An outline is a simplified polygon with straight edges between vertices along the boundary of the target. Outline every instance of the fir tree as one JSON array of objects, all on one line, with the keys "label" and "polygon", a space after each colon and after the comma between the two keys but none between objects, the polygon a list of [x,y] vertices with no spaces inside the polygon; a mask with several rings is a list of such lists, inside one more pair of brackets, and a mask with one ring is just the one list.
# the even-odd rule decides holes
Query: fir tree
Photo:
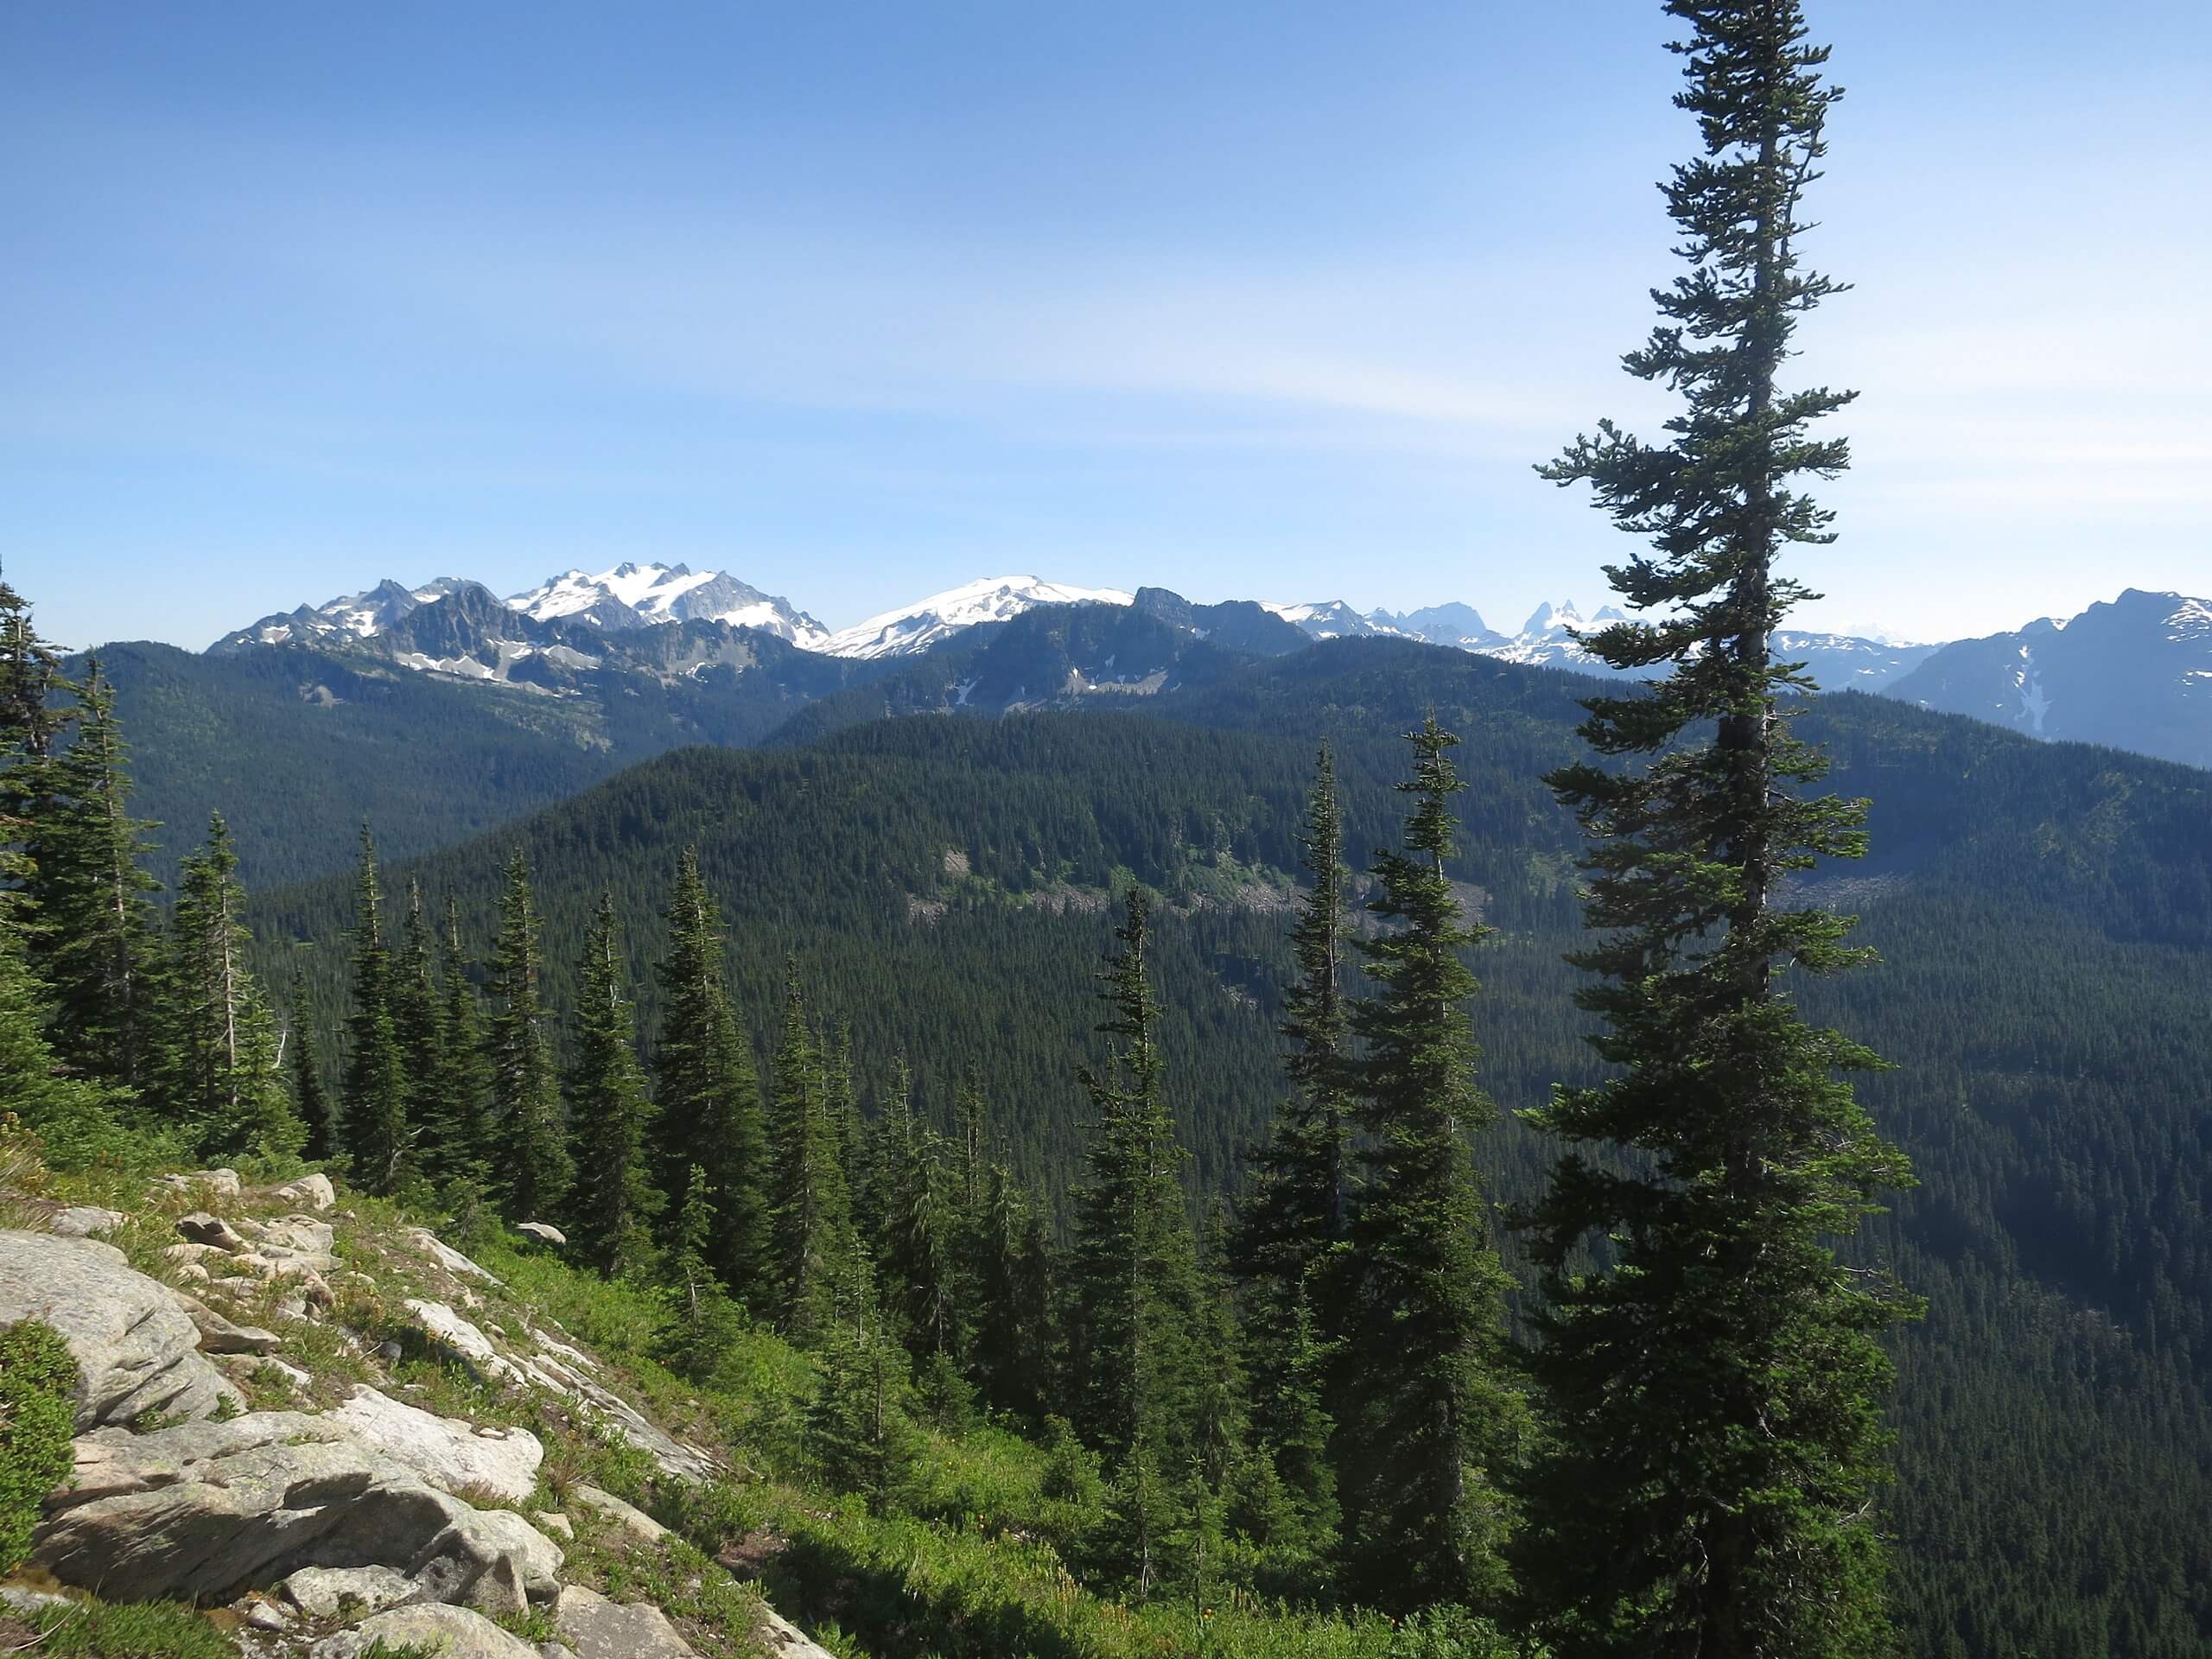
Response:
[{"label": "fir tree", "polygon": [[1332,757],[1325,747],[1319,753],[1300,844],[1312,884],[1292,936],[1300,975],[1285,998],[1290,1093],[1256,1158],[1253,1192],[1240,1211],[1229,1255],[1243,1287],[1247,1367],[1258,1440],[1274,1461],[1286,1500],[1299,1515],[1292,1528],[1323,1549],[1336,1522],[1335,1482],[1328,1459],[1317,1453],[1331,1433],[1323,1394],[1316,1386],[1315,1344],[1326,1345],[1343,1302],[1328,1281],[1346,1230],[1350,1179],[1346,1000],[1344,988],[1349,874],[1341,856],[1342,830]]},{"label": "fir tree", "polygon": [[651,1254],[650,1217],[658,1213],[662,1199],[651,1181],[645,1153],[650,1109],[634,1045],[635,1014],[626,992],[612,892],[604,891],[588,936],[575,1023],[574,1062],[568,1073],[566,1096],[574,1144],[575,1175],[569,1207],[576,1246],[587,1259],[609,1275],[642,1267]]},{"label": "fir tree", "polygon": [[539,931],[526,860],[518,849],[506,866],[492,987],[495,1004],[487,1040],[497,1154],[494,1181],[511,1218],[526,1221],[559,1213],[575,1173],[565,1143],[556,1077],[542,1006]]},{"label": "fir tree", "polygon": [[174,919],[175,992],[169,1016],[173,1076],[168,1092],[173,1106],[202,1153],[278,1157],[297,1153],[305,1135],[286,1093],[280,1039],[275,1018],[247,962],[252,938],[242,918],[245,895],[234,874],[238,862],[225,822],[218,813],[212,817],[207,847],[183,861]]},{"label": "fir tree", "polygon": [[56,705],[56,695],[67,687],[56,652],[38,634],[28,603],[10,585],[0,580],[0,739],[11,754],[33,765],[10,766],[6,775],[7,792],[17,807],[43,785],[45,779],[35,764],[47,759],[69,720]]},{"label": "fir tree", "polygon": [[914,1489],[924,1442],[911,1417],[912,1391],[906,1357],[880,1325],[863,1330],[842,1325],[829,1335],[817,1391],[806,1417],[805,1440],[809,1454],[825,1483],[835,1488],[861,1492],[880,1509],[906,1498]]},{"label": "fir tree", "polygon": [[711,1243],[719,1225],[709,1196],[711,1186],[703,1169],[696,1169],[684,1183],[684,1202],[671,1236],[666,1255],[666,1290],[672,1314],[661,1353],[670,1369],[696,1383],[709,1380],[742,1329],[741,1314],[722,1284],[711,1260]]},{"label": "fir tree", "polygon": [[[1541,1524],[1532,1555],[1556,1653],[1834,1657],[1890,1650],[1875,1491],[1885,1473],[1880,1402],[1891,1374],[1878,1337],[1910,1309],[1881,1273],[1845,1269],[1833,1250],[1909,1173],[1835,1073],[1877,1063],[1864,1046],[1799,1018],[1788,982],[1866,960],[1846,944],[1847,919],[1779,902],[1790,873],[1863,851],[1865,804],[1804,793],[1825,772],[1825,758],[1791,734],[1793,693],[1809,683],[1770,649],[1777,628],[1806,590],[1774,569],[1785,543],[1831,542],[1831,518],[1796,482],[1842,470],[1848,447],[1808,429],[1853,394],[1777,384],[1798,320],[1837,287],[1800,264],[1801,193],[1817,175],[1833,89],[1794,0],[1672,0],[1665,10],[1689,25],[1681,105],[1698,117],[1703,150],[1664,187],[1691,270],[1655,296],[1663,321],[1624,366],[1684,397],[1665,445],[1647,445],[1605,422],[1541,472],[1562,485],[1586,479],[1619,526],[1652,543],[1608,574],[1628,605],[1654,617],[1601,630],[1588,647],[1614,668],[1669,670],[1635,697],[1594,697],[1582,734],[1599,755],[1641,766],[1573,765],[1550,779],[1592,838],[1586,921],[1599,940],[1573,960],[1602,978],[1581,999],[1606,1025],[1596,1047],[1618,1074],[1596,1087],[1560,1090],[1537,1122],[1562,1138],[1627,1155],[1564,1157],[1533,1220],[1548,1300],[1537,1364],[1557,1418],[1556,1452],[1534,1484]],[[1608,1255],[1597,1270],[1580,1270],[1576,1253],[1594,1240]]]},{"label": "fir tree", "polygon": [[1354,1076],[1363,1179],[1349,1236],[1350,1354],[1344,1391],[1342,1499],[1351,1579],[1363,1599],[1396,1611],[1445,1601],[1496,1607],[1510,1587],[1503,1555],[1510,1516],[1503,1489],[1526,1433],[1526,1408],[1508,1380],[1503,1298],[1508,1278],[1485,1241],[1484,1207],[1465,1135],[1494,1119],[1494,1110],[1473,1082],[1478,1054],[1465,1004],[1478,987],[1461,953],[1486,930],[1465,925],[1444,865],[1453,842],[1452,796],[1462,789],[1447,752],[1459,742],[1431,717],[1409,737],[1414,775],[1397,787],[1414,798],[1401,849],[1382,853],[1370,869],[1377,888],[1367,908],[1398,928],[1359,943],[1376,994],[1354,1008],[1351,1025],[1364,1051]]},{"label": "fir tree", "polygon": [[361,830],[352,957],[353,1011],[348,1021],[348,1049],[343,1082],[341,1135],[356,1184],[369,1193],[390,1193],[401,1180],[411,1140],[406,1109],[410,1084],[397,1032],[393,957],[385,933],[381,892],[373,839],[365,824]]},{"label": "fir tree", "polygon": [[39,925],[29,937],[35,967],[54,994],[50,1037],[58,1060],[77,1072],[137,1091],[152,1087],[160,1067],[158,935],[149,896],[159,885],[140,867],[150,824],[129,816],[128,753],[114,710],[114,696],[94,657],[76,694],[76,732],[70,744],[46,764],[41,806],[26,842],[30,867],[24,889]]},{"label": "fir tree", "polygon": [[408,1160],[432,1180],[448,1176],[447,1160],[454,1144],[448,1094],[443,1014],[435,975],[432,941],[419,883],[410,876],[408,885],[406,918],[399,949],[391,958],[390,1002],[392,1025],[405,1089],[405,1110],[410,1148]]},{"label": "fir tree", "polygon": [[1087,1148],[1087,1180],[1075,1195],[1076,1223],[1068,1284],[1071,1420],[1079,1433],[1103,1453],[1114,1484],[1120,1545],[1141,1593],[1162,1568],[1160,1552],[1196,1444],[1201,1391],[1197,1262],[1179,1175],[1184,1157],[1163,1099],[1163,1069],[1154,1030],[1158,1011],[1146,972],[1147,908],[1141,888],[1130,887],[1101,994],[1113,1012],[1100,1029],[1116,1040],[1110,1071],[1084,1069],[1079,1077],[1098,1116]]},{"label": "fir tree", "polygon": [[321,1162],[337,1156],[336,1121],[319,1065],[315,1040],[318,1010],[305,974],[296,966],[289,997],[292,1026],[289,1052],[295,1109],[302,1122],[304,1140],[302,1154],[309,1161]]},{"label": "fir tree", "polygon": [[705,1201],[715,1222],[704,1254],[725,1287],[741,1298],[760,1298],[767,1266],[768,1230],[765,1184],[768,1159],[762,1103],[750,1045],[740,1029],[729,995],[720,912],[700,874],[695,849],[685,849],[668,913],[669,953],[659,969],[663,1014],[655,1060],[658,1115],[656,1128],[661,1180],[671,1215],[680,1219],[688,1210],[694,1171],[708,1181]]},{"label": "fir tree", "polygon": [[433,1172],[444,1182],[463,1182],[480,1189],[489,1182],[495,1150],[489,1114],[491,1084],[478,997],[468,974],[467,958],[462,945],[457,903],[448,894],[441,940],[441,974],[438,1048],[442,1070],[438,1091],[445,1143],[439,1148]]},{"label": "fir tree", "polygon": [[876,1153],[868,1161],[874,1192],[877,1277],[887,1313],[917,1361],[954,1356],[959,1344],[954,1208],[950,1198],[941,1139],[912,1109],[911,1077],[903,1058],[875,1135]]},{"label": "fir tree", "polygon": [[825,1341],[841,1319],[857,1325],[864,1320],[868,1302],[845,1182],[842,1117],[826,1075],[821,1045],[808,1023],[804,996],[794,975],[787,990],[768,1128],[770,1159],[770,1276],[779,1321],[787,1333],[802,1344]]}]

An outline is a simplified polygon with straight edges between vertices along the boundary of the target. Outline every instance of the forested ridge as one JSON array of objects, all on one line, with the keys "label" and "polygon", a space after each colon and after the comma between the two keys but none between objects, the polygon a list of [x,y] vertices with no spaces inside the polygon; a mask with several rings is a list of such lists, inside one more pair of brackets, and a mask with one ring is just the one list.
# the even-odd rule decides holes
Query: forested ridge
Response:
[{"label": "forested ridge", "polygon": [[[728,914],[735,997],[763,1059],[772,1053],[788,956],[835,1017],[850,1020],[860,1090],[876,1101],[903,1055],[924,1109],[947,1122],[963,1068],[976,1066],[1024,1179],[1064,1194],[1090,1122],[1071,1066],[1095,1049],[1090,980],[1109,944],[1112,884],[1132,877],[1156,893],[1152,951],[1179,1131],[1192,1152],[1192,1193],[1232,1189],[1272,1109],[1306,747],[1279,731],[1323,731],[1334,745],[1353,861],[1389,840],[1398,733],[1427,705],[1462,734],[1467,833],[1451,867],[1499,931],[1476,948],[1483,1082],[1503,1110],[1478,1153],[1503,1204],[1533,1198],[1551,1151],[1513,1115],[1596,1071],[1560,953],[1577,939],[1572,823],[1528,781],[1567,750],[1577,678],[1389,642],[1338,642],[1211,694],[1158,705],[1211,728],[1123,713],[875,721],[806,750],[671,753],[498,836],[418,861],[407,874],[460,898],[467,937],[488,940],[504,853],[519,847],[537,877],[556,1002],[597,893],[611,885],[628,925],[644,1022],[652,1027],[661,896],[688,844]],[[1835,882],[1883,965],[1815,988],[1808,1008],[1876,1043],[1897,1067],[1860,1084],[1880,1122],[1913,1154],[1921,1180],[1875,1223],[1867,1246],[1932,1301],[1928,1322],[1898,1337],[1901,1560],[1927,1653],[1945,1653],[1933,1621],[1960,1624],[1968,1651],[2095,1652],[2113,1624],[2141,1632],[2112,1651],[2190,1652],[2212,1569],[2200,1543],[2212,1510],[2212,1426],[2205,1414],[2203,1076],[2212,1075],[2210,845],[2190,830],[2212,806],[2203,773],[1853,696],[1821,702],[1805,721],[1838,755],[1837,790],[1874,794],[1877,855],[1812,878]],[[302,950],[335,970],[352,899],[339,882],[266,898],[256,911],[269,961]]]}]

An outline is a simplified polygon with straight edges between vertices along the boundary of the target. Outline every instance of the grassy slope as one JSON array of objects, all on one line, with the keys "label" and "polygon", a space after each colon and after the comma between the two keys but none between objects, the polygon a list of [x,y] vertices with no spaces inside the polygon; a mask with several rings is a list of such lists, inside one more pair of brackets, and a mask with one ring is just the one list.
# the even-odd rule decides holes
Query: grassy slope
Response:
[{"label": "grassy slope", "polygon": [[[798,1427],[817,1382],[814,1361],[764,1329],[741,1334],[704,1386],[675,1376],[655,1358],[666,1316],[649,1286],[606,1281],[498,1227],[445,1236],[465,1246],[502,1285],[467,1284],[483,1303],[467,1317],[499,1335],[546,1329],[598,1356],[607,1383],[668,1429],[708,1449],[734,1471],[728,1480],[694,1489],[670,1484],[647,1458],[561,1401],[495,1389],[429,1347],[401,1305],[410,1295],[458,1302],[462,1287],[403,1243],[404,1227],[442,1220],[343,1191],[335,1211],[338,1306],[327,1322],[300,1325],[277,1315],[278,1288],[233,1305],[204,1285],[192,1287],[238,1319],[282,1331],[284,1359],[315,1378],[305,1399],[270,1368],[240,1372],[254,1409],[313,1408],[334,1403],[361,1382],[445,1415],[528,1427],[547,1446],[538,1490],[518,1510],[560,1510],[577,1529],[562,1577],[621,1599],[654,1602],[708,1659],[759,1654],[760,1591],[847,1659],[1037,1656],[1041,1659],[1114,1659],[1199,1652],[1230,1659],[1419,1659],[1489,1650],[1438,1646],[1440,1633],[1370,1616],[1288,1611],[1227,1590],[1135,1604],[1088,1589],[1067,1567],[1103,1515],[1096,1494],[1049,1497],[1046,1453],[1001,1427],[979,1425],[956,1437],[929,1431],[912,1498],[893,1508],[824,1489],[810,1478]],[[140,1270],[174,1281],[181,1265],[165,1255],[177,1213],[190,1206],[245,1215],[282,1208],[265,1200],[144,1199],[143,1175],[109,1170],[22,1182],[54,1202],[103,1204],[134,1213],[115,1240]],[[40,1651],[155,1659],[207,1659],[230,1648],[206,1639],[234,1614],[87,1606],[74,1642],[109,1630],[127,1645],[45,1646]],[[658,1548],[640,1548],[573,1497],[588,1482],[652,1510],[677,1530]],[[554,1635],[543,1612],[505,1622],[536,1641]],[[386,1367],[367,1351],[386,1339],[402,1344],[403,1357]],[[28,1224],[39,1207],[16,1205],[0,1223]]]}]

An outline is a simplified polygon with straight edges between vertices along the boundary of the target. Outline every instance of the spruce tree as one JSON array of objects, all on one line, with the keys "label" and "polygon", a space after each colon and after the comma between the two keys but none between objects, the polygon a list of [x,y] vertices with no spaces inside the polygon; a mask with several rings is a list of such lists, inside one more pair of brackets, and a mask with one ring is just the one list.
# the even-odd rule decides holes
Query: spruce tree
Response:
[{"label": "spruce tree", "polygon": [[1363,1052],[1352,1076],[1363,1177],[1349,1235],[1349,1353],[1342,1397],[1342,1496],[1349,1580],[1361,1598],[1397,1611],[1441,1601],[1497,1608],[1510,1588],[1504,1554],[1511,1515],[1503,1488],[1527,1437],[1527,1409],[1508,1378],[1503,1298],[1508,1278],[1485,1239],[1485,1208],[1465,1136],[1496,1116],[1474,1081],[1478,1054],[1465,1005],[1478,986],[1462,954],[1486,930],[1465,925],[1444,865],[1453,847],[1452,796],[1462,790],[1448,754],[1458,741],[1430,717],[1409,737],[1414,775],[1396,787],[1414,798],[1401,849],[1382,852],[1370,868],[1376,887],[1366,907],[1394,929],[1358,943],[1375,994],[1354,1007],[1351,1024]]},{"label": "spruce tree", "polygon": [[493,1181],[512,1220],[538,1220],[560,1212],[575,1172],[565,1143],[556,1075],[542,1004],[539,930],[526,860],[518,849],[506,865],[491,990],[495,1004],[487,1038],[496,1151]]},{"label": "spruce tree", "polygon": [[462,944],[457,902],[448,894],[441,933],[440,1007],[438,1047],[442,1067],[438,1094],[445,1144],[440,1147],[433,1173],[446,1184],[461,1183],[480,1191],[488,1185],[496,1151],[490,1118],[491,1081],[478,996],[468,975],[468,960]]},{"label": "spruce tree", "polygon": [[305,1135],[288,1098],[277,1024],[248,962],[252,937],[242,920],[245,899],[227,826],[216,813],[205,849],[183,861],[174,918],[174,994],[168,1016],[172,1062],[168,1100],[200,1153],[219,1154],[248,1154],[265,1159],[297,1154]]},{"label": "spruce tree", "polygon": [[871,1302],[845,1182],[842,1110],[832,1096],[820,1041],[808,1022],[804,995],[793,970],[787,991],[769,1116],[769,1277],[779,1324],[794,1340],[808,1344],[826,1341],[841,1321],[856,1325],[864,1322]]},{"label": "spruce tree", "polygon": [[38,925],[29,937],[35,968],[54,992],[54,1006],[48,1033],[57,1059],[76,1072],[137,1091],[152,1088],[160,1068],[160,944],[149,894],[159,886],[139,862],[150,848],[143,834],[155,826],[129,816],[128,753],[114,709],[114,694],[94,657],[75,693],[74,737],[46,765],[41,810],[29,829],[25,849],[31,862],[24,888]]},{"label": "spruce tree", "polygon": [[655,1133],[660,1178],[670,1215],[681,1220],[689,1206],[694,1171],[708,1182],[705,1201],[715,1223],[704,1254],[727,1290],[760,1306],[769,1249],[766,1202],[767,1144],[760,1093],[749,1041],[739,1027],[728,990],[724,941],[719,911],[700,874],[695,849],[685,849],[668,912],[668,956],[659,967],[663,1014],[655,1058],[658,1113]]},{"label": "spruce tree", "polygon": [[318,1007],[304,973],[296,966],[289,996],[291,1027],[289,1053],[295,1109],[302,1124],[302,1155],[310,1161],[321,1162],[337,1156],[337,1126],[333,1104],[323,1081],[317,1054]]},{"label": "spruce tree", "polygon": [[1175,1521],[1198,1435],[1202,1383],[1198,1268],[1180,1177],[1184,1157],[1163,1097],[1164,1072],[1155,1028],[1159,1014],[1146,970],[1147,909],[1141,889],[1130,887],[1101,994],[1112,1013],[1100,1029],[1116,1042],[1109,1071],[1082,1070],[1079,1078],[1098,1116],[1088,1144],[1086,1180],[1075,1194],[1076,1227],[1068,1266],[1071,1420],[1085,1441],[1101,1451],[1114,1482],[1119,1548],[1141,1594],[1163,1569],[1165,1541]]},{"label": "spruce tree", "polygon": [[361,830],[352,959],[353,1009],[347,1023],[348,1045],[342,1090],[341,1136],[355,1183],[366,1192],[383,1195],[394,1191],[403,1176],[411,1140],[406,1109],[410,1084],[397,1035],[392,954],[385,935],[382,899],[373,837],[365,823]]},{"label": "spruce tree", "polygon": [[1323,747],[1300,842],[1312,883],[1292,936],[1299,976],[1285,996],[1289,1096],[1279,1109],[1268,1139],[1256,1155],[1253,1187],[1229,1243],[1230,1259],[1243,1286],[1246,1362],[1257,1441],[1273,1459],[1294,1516],[1283,1518],[1316,1549],[1325,1548],[1337,1518],[1332,1464],[1319,1452],[1331,1433],[1323,1392],[1317,1385],[1315,1350],[1333,1334],[1343,1300],[1329,1281],[1345,1230],[1350,1197],[1347,1006],[1344,990],[1349,875],[1341,854],[1342,830],[1332,756]]},{"label": "spruce tree", "polygon": [[0,1117],[12,1118],[37,1136],[45,1160],[58,1167],[76,1168],[118,1148],[124,1132],[116,1113],[122,1103],[116,1092],[81,1078],[62,1075],[46,1039],[42,1016],[48,993],[29,963],[15,894],[0,889]]},{"label": "spruce tree", "polygon": [[1808,44],[1797,0],[1671,0],[1666,12],[1688,24],[1681,106],[1698,118],[1702,150],[1663,187],[1690,270],[1654,296],[1663,319],[1624,367],[1682,396],[1666,443],[1648,445],[1605,422],[1541,472],[1560,485],[1587,480],[1599,507],[1652,546],[1608,573],[1627,605],[1650,617],[1605,628],[1587,645],[1613,668],[1669,671],[1637,696],[1594,697],[1582,735],[1606,761],[1567,766],[1550,780],[1592,836],[1586,920],[1599,940],[1573,960],[1601,979],[1580,998],[1605,1024],[1595,1046],[1617,1074],[1598,1086],[1558,1090],[1538,1125],[1585,1147],[1563,1157],[1532,1219],[1548,1298],[1537,1364],[1556,1418],[1555,1452],[1532,1485],[1541,1525],[1531,1556],[1554,1650],[1562,1655],[1859,1656],[1891,1649],[1875,1491],[1885,1475],[1880,1402],[1891,1377],[1879,1333],[1910,1310],[1882,1273],[1841,1265],[1834,1250],[1909,1173],[1836,1074],[1877,1064],[1867,1048],[1798,1016],[1794,985],[1867,959],[1847,944],[1847,919],[1786,904],[1785,880],[1821,859],[1861,854],[1866,804],[1809,794],[1826,761],[1789,730],[1806,678],[1772,652],[1777,627],[1807,590],[1775,569],[1785,544],[1829,543],[1832,518],[1801,486],[1847,465],[1847,445],[1810,430],[1853,394],[1778,383],[1798,321],[1838,286],[1801,265],[1802,192],[1817,176],[1834,88],[1821,83],[1827,48]]},{"label": "spruce tree", "polygon": [[576,1244],[586,1259],[610,1275],[642,1268],[651,1255],[651,1218],[659,1211],[661,1198],[651,1181],[646,1149],[650,1107],[634,1043],[635,1015],[626,990],[612,890],[603,892],[587,938],[574,1031],[574,1061],[568,1072],[566,1095],[576,1169],[568,1208]]}]

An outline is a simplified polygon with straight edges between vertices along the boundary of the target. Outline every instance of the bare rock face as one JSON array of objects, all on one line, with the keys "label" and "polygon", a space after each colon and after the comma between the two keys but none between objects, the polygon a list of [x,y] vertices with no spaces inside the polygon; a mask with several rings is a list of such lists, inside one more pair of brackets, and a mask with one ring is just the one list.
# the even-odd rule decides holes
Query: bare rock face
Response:
[{"label": "bare rock face", "polygon": [[225,1398],[242,1405],[236,1392],[199,1350],[200,1333],[165,1287],[128,1267],[113,1247],[94,1241],[19,1231],[0,1231],[0,1325],[31,1317],[50,1324],[63,1338],[79,1367],[76,1426],[80,1432],[105,1425],[129,1423],[144,1413],[203,1419]]},{"label": "bare rock face", "polygon": [[645,1604],[620,1605],[586,1587],[572,1586],[563,1588],[554,1610],[556,1627],[578,1659],[696,1659],[696,1650],[684,1642],[658,1608]]},{"label": "bare rock face", "polygon": [[250,1414],[223,1423],[196,1423],[138,1436],[108,1428],[77,1440],[77,1486],[49,1500],[49,1514],[34,1538],[32,1559],[66,1582],[97,1588],[105,1599],[223,1600],[308,1567],[397,1568],[426,1600],[461,1601],[504,1560],[530,1599],[549,1600],[557,1593],[561,1551],[519,1517],[505,1511],[480,1511],[423,1482],[331,1417],[285,1412]]},{"label": "bare rock face", "polygon": [[480,1487],[505,1502],[519,1503],[533,1491],[544,1450],[536,1436],[521,1427],[473,1428],[467,1423],[435,1415],[361,1384],[348,1400],[327,1414],[434,1486],[453,1493]]},{"label": "bare rock face", "polygon": [[550,1224],[533,1221],[517,1224],[517,1231],[542,1243],[556,1246],[565,1246],[568,1242],[564,1234]]},{"label": "bare rock face", "polygon": [[369,1618],[354,1629],[327,1637],[309,1649],[309,1659],[357,1659],[380,1641],[390,1649],[419,1649],[438,1656],[440,1659],[539,1659],[538,1650],[479,1613],[455,1606],[419,1605],[397,1609]]}]

